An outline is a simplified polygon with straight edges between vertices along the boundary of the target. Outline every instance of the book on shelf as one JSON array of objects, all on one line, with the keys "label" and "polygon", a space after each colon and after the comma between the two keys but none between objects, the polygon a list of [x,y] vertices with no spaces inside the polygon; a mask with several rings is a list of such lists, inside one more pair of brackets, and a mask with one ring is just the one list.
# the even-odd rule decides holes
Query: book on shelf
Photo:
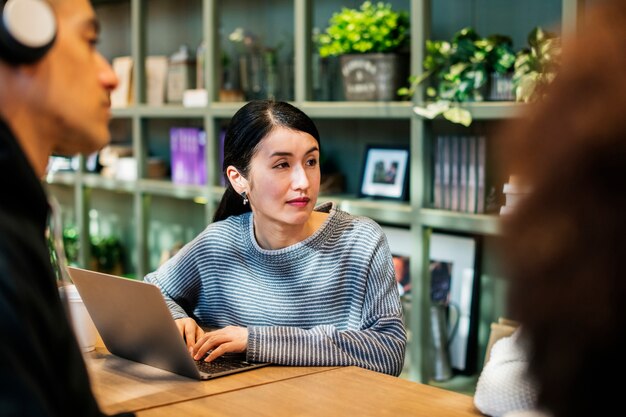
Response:
[{"label": "book on shelf", "polygon": [[171,127],[170,132],[171,170],[172,182],[176,184],[197,185],[202,185],[206,184],[207,178],[207,171],[205,154],[206,144],[206,133],[201,128],[189,127]]},{"label": "book on shelf", "polygon": [[475,214],[485,212],[486,186],[486,138],[482,136],[467,136],[441,135],[436,138],[433,155],[433,207],[442,209]]},{"label": "book on shelf", "polygon": [[220,171],[220,185],[222,186],[226,186],[226,180],[223,173],[224,152],[224,148],[226,133],[226,128],[222,128],[220,131],[219,136],[219,167],[218,167]]},{"label": "book on shelf", "polygon": [[477,162],[476,166],[477,170],[477,190],[476,213],[485,213],[486,185],[486,140],[485,136],[476,136],[477,146]]},{"label": "book on shelf", "polygon": [[459,145],[461,138],[453,135],[450,139],[450,209],[453,211],[459,211],[459,180],[460,164],[459,151],[460,147]]},{"label": "book on shelf", "polygon": [[443,178],[442,164],[440,163],[443,146],[443,137],[439,136],[436,139],[434,149],[433,162],[432,166],[434,171],[433,186],[434,208],[443,208],[443,197],[442,188]]},{"label": "book on shelf", "polygon": [[476,213],[477,209],[477,174],[476,176],[477,168],[477,143],[472,137],[467,141],[468,149],[468,166],[467,173],[468,171],[467,182],[467,212],[472,213]]},{"label": "book on shelf", "polygon": [[446,209],[451,209],[450,195],[450,191],[451,161],[451,145],[449,136],[445,136],[444,139],[442,151],[443,151],[442,160],[442,167],[443,177],[441,185],[442,187],[442,197],[443,195],[442,204],[443,204],[441,208]]},{"label": "book on shelf", "polygon": [[459,211],[464,212],[468,212],[468,187],[469,165],[469,141],[465,140],[460,140],[459,143],[460,148],[459,151]]}]

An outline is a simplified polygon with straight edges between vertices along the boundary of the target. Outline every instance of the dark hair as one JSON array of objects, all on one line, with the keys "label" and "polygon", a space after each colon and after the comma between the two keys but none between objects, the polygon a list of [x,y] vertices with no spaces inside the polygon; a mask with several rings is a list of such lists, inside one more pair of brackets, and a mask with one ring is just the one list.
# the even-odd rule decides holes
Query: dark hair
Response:
[{"label": "dark hair", "polygon": [[511,315],[522,323],[522,335],[529,349],[529,374],[538,385],[538,406],[555,417],[605,415],[623,403],[621,385],[600,382],[609,374],[620,377],[626,370],[622,356],[626,349],[626,278],[623,273],[626,254],[626,190],[624,176],[626,165],[626,77],[620,76],[626,67],[626,1],[606,1],[585,15],[585,24],[571,43],[564,43],[562,68],[551,86],[547,89],[545,101],[531,107],[528,117],[510,123],[502,134],[513,139],[505,153],[512,168],[531,189],[530,193],[504,222],[505,238],[504,264],[509,281],[508,302]]},{"label": "dark hair", "polygon": [[251,159],[255,154],[261,141],[271,133],[275,128],[280,127],[307,133],[316,139],[321,150],[319,133],[313,121],[303,112],[289,103],[270,100],[255,100],[248,103],[238,110],[232,118],[226,133],[224,145],[224,156],[222,170],[223,174],[226,179],[226,189],[214,216],[213,221],[223,220],[230,216],[242,214],[251,210],[250,205],[244,205],[241,198],[233,188],[226,176],[226,170],[228,166],[234,166],[244,177],[248,176]]}]

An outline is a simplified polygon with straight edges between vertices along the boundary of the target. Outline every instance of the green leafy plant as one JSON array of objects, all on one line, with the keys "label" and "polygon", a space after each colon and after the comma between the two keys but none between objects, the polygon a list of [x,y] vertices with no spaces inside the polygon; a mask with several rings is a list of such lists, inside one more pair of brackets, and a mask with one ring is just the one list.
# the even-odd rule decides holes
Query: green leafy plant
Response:
[{"label": "green leafy plant", "polygon": [[431,118],[441,115],[452,122],[468,126],[472,120],[471,113],[466,109],[460,108],[459,103],[474,101],[482,101],[489,74],[494,72],[502,74],[510,73],[514,67],[515,56],[512,46],[512,41],[508,36],[494,35],[482,39],[474,29],[468,27],[456,32],[451,41],[431,40],[426,41],[426,52],[423,64],[424,72],[418,77],[413,76],[409,79],[411,83],[409,87],[399,89],[398,94],[410,98],[422,82],[432,78],[433,85],[426,88],[426,96],[435,101],[425,106],[416,106],[415,111],[424,117]]},{"label": "green leafy plant", "polygon": [[515,67],[513,81],[517,101],[528,102],[541,98],[541,93],[545,88],[555,77],[560,64],[561,46],[560,39],[552,33],[545,31],[539,26],[532,30],[528,36],[528,42],[529,46],[518,52],[515,62]]},{"label": "green leafy plant", "polygon": [[379,52],[383,53],[396,52],[402,49],[409,42],[409,17],[406,11],[397,12],[393,11],[391,5],[382,2],[374,3],[366,0],[358,9],[343,8],[340,12],[334,13],[329,21],[329,25],[325,32],[316,37],[320,55],[324,57],[355,53],[370,53]]},{"label": "green leafy plant", "polygon": [[[90,247],[93,263],[97,270],[104,272],[111,272],[123,262],[125,254],[123,246],[118,238],[109,236],[109,237],[90,236]],[[70,226],[63,229],[63,244],[68,263],[75,266],[78,266],[78,256],[80,243],[77,228]]]}]

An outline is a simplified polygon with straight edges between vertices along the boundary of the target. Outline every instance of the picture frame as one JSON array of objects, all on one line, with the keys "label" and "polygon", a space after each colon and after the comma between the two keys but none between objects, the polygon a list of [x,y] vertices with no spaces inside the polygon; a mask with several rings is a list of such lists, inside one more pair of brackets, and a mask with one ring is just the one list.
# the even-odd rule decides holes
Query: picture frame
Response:
[{"label": "picture frame", "polygon": [[435,232],[431,234],[429,258],[430,260],[431,286],[430,296],[432,305],[441,304],[448,306],[448,329],[451,334],[448,346],[451,366],[455,372],[463,374],[471,374],[476,371],[477,349],[478,301],[479,267],[478,263],[479,239],[474,236],[459,235]]},{"label": "picture frame", "polygon": [[408,170],[410,152],[408,147],[400,146],[368,145],[366,148],[358,197],[366,197],[401,200],[406,200],[408,187],[409,168]]}]

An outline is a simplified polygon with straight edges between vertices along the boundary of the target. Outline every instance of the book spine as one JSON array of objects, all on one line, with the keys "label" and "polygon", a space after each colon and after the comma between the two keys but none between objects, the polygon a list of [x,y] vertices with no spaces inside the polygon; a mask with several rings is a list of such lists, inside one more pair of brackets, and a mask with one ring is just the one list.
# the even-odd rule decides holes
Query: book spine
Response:
[{"label": "book spine", "polygon": [[449,136],[444,136],[443,139],[443,159],[442,168],[443,172],[442,181],[442,197],[443,209],[450,209],[451,207],[450,182],[451,184],[450,173],[451,166],[450,157],[450,151],[451,145]]},{"label": "book spine", "polygon": [[469,144],[468,151],[469,158],[468,165],[468,188],[467,192],[468,196],[467,213],[477,213],[477,176],[478,172],[477,167],[477,141],[476,137],[472,136],[467,138],[468,146]]},{"label": "book spine", "polygon": [[443,208],[442,197],[442,163],[443,137],[439,135],[436,139],[435,145],[433,151],[433,166],[434,170],[433,181],[433,188],[434,208]]},{"label": "book spine", "polygon": [[479,136],[477,140],[477,208],[476,212],[481,214],[485,212],[486,186],[486,180],[485,176],[486,168],[486,140],[485,136]]},{"label": "book spine", "polygon": [[203,129],[198,129],[197,131],[196,164],[196,179],[195,183],[198,185],[205,185],[207,182],[207,167],[205,154],[206,152],[206,133]]},{"label": "book spine", "polygon": [[183,177],[182,152],[181,148],[182,148],[181,143],[182,141],[180,128],[172,127],[170,130],[170,156],[171,178],[172,182],[176,184],[180,184]]},{"label": "book spine", "polygon": [[451,139],[451,156],[450,160],[451,170],[451,200],[450,209],[453,211],[459,211],[459,147],[460,137],[454,135]]},{"label": "book spine", "polygon": [[469,156],[468,153],[468,137],[461,137],[459,143],[460,149],[459,156],[460,154],[459,169],[460,170],[459,177],[459,211],[464,212],[468,212],[468,170],[469,166],[468,161]]}]

